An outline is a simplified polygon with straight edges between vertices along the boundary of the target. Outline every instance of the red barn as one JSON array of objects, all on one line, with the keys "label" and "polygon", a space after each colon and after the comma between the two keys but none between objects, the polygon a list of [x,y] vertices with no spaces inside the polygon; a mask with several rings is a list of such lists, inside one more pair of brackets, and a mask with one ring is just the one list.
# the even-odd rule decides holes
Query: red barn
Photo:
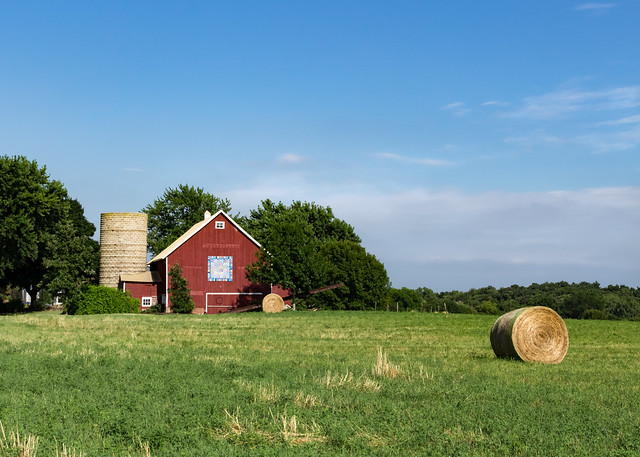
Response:
[{"label": "red barn", "polygon": [[265,294],[271,293],[271,287],[252,283],[246,279],[246,267],[255,261],[256,254],[260,248],[259,243],[253,238],[222,210],[213,215],[205,213],[205,219],[197,223],[148,263],[150,271],[129,275],[121,275],[120,280],[121,288],[141,300],[142,310],[158,302],[165,305],[168,312],[171,307],[168,291],[170,269],[175,263],[179,264],[190,289],[192,298],[196,306],[194,313],[217,313],[226,312],[252,304],[260,304]]}]

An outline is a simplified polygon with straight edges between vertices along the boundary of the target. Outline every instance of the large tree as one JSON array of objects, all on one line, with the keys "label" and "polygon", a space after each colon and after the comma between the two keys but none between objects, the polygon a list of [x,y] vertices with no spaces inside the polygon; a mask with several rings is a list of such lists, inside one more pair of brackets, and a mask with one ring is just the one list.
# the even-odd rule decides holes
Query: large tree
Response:
[{"label": "large tree", "polygon": [[232,210],[229,199],[222,199],[206,192],[202,189],[180,184],[177,188],[167,188],[162,196],[141,210],[148,215],[148,248],[150,253],[158,254],[196,223],[202,219],[206,211],[213,213],[222,210],[228,213]]},{"label": "large tree", "polygon": [[322,263],[317,254],[321,242],[315,238],[311,225],[301,220],[297,220],[294,215],[285,213],[272,220],[260,237],[262,248],[257,254],[257,260],[247,268],[247,277],[254,282],[278,285],[286,290],[290,290],[295,295],[301,292],[305,292],[317,286],[321,283],[323,275]]},{"label": "large tree", "polygon": [[98,261],[98,243],[90,238],[96,227],[85,219],[82,207],[77,201],[70,199],[64,186],[58,180],[51,180],[44,167],[21,156],[2,156],[0,160],[0,253],[0,286],[22,287],[29,293],[33,304],[40,289],[47,289],[52,295],[62,291],[64,295],[75,294],[82,284],[94,277]]},{"label": "large tree", "polygon": [[386,297],[388,279],[384,266],[359,245],[360,239],[351,225],[335,217],[331,208],[295,200],[290,206],[265,200],[258,209],[252,210],[249,216],[243,220],[243,225],[262,246],[256,261],[247,270],[248,278],[253,281],[278,285],[296,295],[321,286],[342,282],[346,287],[329,293],[323,298],[317,297],[309,302],[315,305],[321,301],[326,307],[344,309],[360,309],[372,306]]},{"label": "large tree", "polygon": [[322,283],[326,285],[342,283],[342,287],[336,288],[311,297],[308,301],[308,305],[331,309],[360,310],[373,309],[386,305],[390,286],[390,282],[385,267],[374,255],[367,252],[364,247],[352,241],[341,240],[322,243],[318,251],[319,258],[323,265]]},{"label": "large tree", "polygon": [[289,221],[294,220],[309,226],[313,233],[313,237],[320,242],[344,240],[360,243],[361,239],[355,232],[353,227],[344,221],[335,217],[331,208],[318,205],[314,203],[295,201],[289,206],[285,205],[281,202],[276,203],[268,199],[261,202],[261,206],[251,211],[249,217],[240,220],[241,224],[255,239],[261,243],[266,242],[274,227],[282,221]]}]

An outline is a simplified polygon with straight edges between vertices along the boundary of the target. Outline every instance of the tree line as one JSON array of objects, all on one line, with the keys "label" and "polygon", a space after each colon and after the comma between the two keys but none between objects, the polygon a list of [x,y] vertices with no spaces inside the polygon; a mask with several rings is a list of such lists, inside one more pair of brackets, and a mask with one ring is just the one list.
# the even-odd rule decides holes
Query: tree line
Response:
[{"label": "tree line", "polygon": [[570,283],[563,281],[552,283],[548,282],[541,284],[534,283],[529,286],[512,285],[508,287],[496,288],[491,286],[465,291],[451,291],[436,293],[425,287],[414,289],[392,289],[390,293],[391,310],[461,313],[472,314],[490,314],[499,315],[512,310],[528,306],[545,306],[553,309],[564,318],[587,319],[615,319],[640,320],[640,288],[633,288],[622,285],[610,285],[603,287],[597,282]]},{"label": "tree line", "polygon": [[[376,310],[499,314],[524,306],[544,305],[555,309],[561,316],[571,318],[640,319],[640,290],[622,286],[601,287],[598,283],[569,284],[565,282],[537,284],[525,287],[515,285],[498,289],[490,286],[465,292],[454,291],[437,293],[426,287],[414,289],[392,287],[384,265],[362,245],[362,241],[351,225],[335,216],[331,208],[307,202],[295,201],[288,205],[266,199],[247,215],[232,214],[231,202],[189,185],[165,189],[162,195],[142,209],[148,216],[148,249],[151,254],[159,253],[201,219],[205,212],[225,211],[262,246],[253,264],[247,267],[247,277],[254,282],[278,285],[292,292],[298,308],[337,310]],[[43,298],[60,293],[68,309],[80,309],[84,293],[97,284],[99,264],[99,243],[92,238],[96,227],[87,220],[80,202],[70,197],[61,182],[49,178],[45,168],[21,156],[2,156],[0,160],[0,263],[0,312],[19,310],[15,300],[10,300],[12,291],[23,289],[30,293],[32,306],[36,308]],[[311,297],[307,293],[312,289],[333,284],[343,285]],[[91,297],[95,297],[95,289],[91,289]]]}]

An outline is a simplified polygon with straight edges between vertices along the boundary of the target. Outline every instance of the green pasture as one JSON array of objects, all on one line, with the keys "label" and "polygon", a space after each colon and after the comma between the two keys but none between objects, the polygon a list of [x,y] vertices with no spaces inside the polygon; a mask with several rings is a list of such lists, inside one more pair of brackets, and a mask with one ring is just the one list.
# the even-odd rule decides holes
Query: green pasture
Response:
[{"label": "green pasture", "polygon": [[488,335],[496,316],[381,312],[289,312],[273,315],[258,313],[213,316],[139,315],[68,316],[47,312],[0,317],[0,419],[5,433],[0,432],[0,457],[22,455],[10,444],[16,437],[37,439],[37,456],[92,456],[335,455],[379,455],[640,456],[640,322],[566,320],[570,340],[569,353],[560,365],[531,364],[494,358]]}]

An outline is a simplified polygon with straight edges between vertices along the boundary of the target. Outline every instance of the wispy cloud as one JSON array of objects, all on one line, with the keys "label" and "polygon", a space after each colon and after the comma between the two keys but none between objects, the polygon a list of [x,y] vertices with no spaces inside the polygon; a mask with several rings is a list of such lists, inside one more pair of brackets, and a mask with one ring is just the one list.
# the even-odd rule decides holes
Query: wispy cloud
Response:
[{"label": "wispy cloud", "polygon": [[587,111],[597,111],[626,109],[640,106],[640,86],[629,86],[597,91],[567,90],[552,92],[538,96],[528,97],[523,100],[521,106],[507,115],[511,117],[528,118],[542,120],[548,120],[566,117]]},{"label": "wispy cloud", "polygon": [[526,148],[533,148],[542,145],[556,146],[565,144],[569,141],[566,139],[556,135],[552,135],[545,132],[537,132],[531,135],[516,136],[505,138],[504,143],[511,145],[515,145]]},{"label": "wispy cloud", "polygon": [[468,114],[472,110],[467,107],[465,103],[461,102],[456,102],[445,105],[442,108],[450,112],[454,115],[458,116],[462,116]]},{"label": "wispy cloud", "polygon": [[496,100],[490,100],[481,104],[481,106],[508,106],[509,104],[510,103],[502,101]]},{"label": "wispy cloud", "polygon": [[640,115],[634,115],[632,116],[628,116],[617,120],[611,121],[606,121],[599,123],[602,125],[620,125],[631,124],[640,123]]},{"label": "wispy cloud", "polygon": [[[503,118],[510,118],[515,121],[522,120],[540,123],[531,133],[531,123],[522,135],[512,135],[504,140],[506,144],[527,149],[536,148],[571,147],[599,154],[627,150],[640,146],[640,114],[636,114],[640,105],[640,86],[626,86],[599,90],[590,90],[571,89],[555,91],[537,96],[527,97],[512,111],[502,113]],[[618,112],[620,118],[610,118]]]},{"label": "wispy cloud", "polygon": [[411,163],[430,166],[448,166],[453,165],[453,162],[445,160],[440,159],[424,158],[418,158],[408,157],[390,153],[376,153],[375,156],[384,159],[393,160],[402,162]]},{"label": "wispy cloud", "polygon": [[595,153],[605,153],[629,150],[640,146],[640,123],[632,124],[630,128],[617,131],[596,131],[592,133],[586,133],[575,138],[576,143],[589,148]]},{"label": "wispy cloud", "polygon": [[287,153],[280,155],[277,159],[277,163],[281,165],[285,165],[298,164],[304,161],[306,159],[302,156],[297,154],[288,153]]},{"label": "wispy cloud", "polygon": [[615,7],[617,5],[614,3],[584,3],[574,7],[574,10],[578,10],[582,11],[586,10],[595,11],[601,11]]},{"label": "wispy cloud", "polygon": [[640,145],[640,119],[635,123],[622,123],[616,124],[615,122],[598,124],[608,126],[615,125],[630,126],[630,128],[612,131],[595,127],[591,130],[571,135],[553,135],[546,132],[537,132],[531,135],[514,136],[503,139],[505,144],[515,147],[528,150],[537,150],[542,148],[577,147],[581,150],[599,154],[630,150]]}]

